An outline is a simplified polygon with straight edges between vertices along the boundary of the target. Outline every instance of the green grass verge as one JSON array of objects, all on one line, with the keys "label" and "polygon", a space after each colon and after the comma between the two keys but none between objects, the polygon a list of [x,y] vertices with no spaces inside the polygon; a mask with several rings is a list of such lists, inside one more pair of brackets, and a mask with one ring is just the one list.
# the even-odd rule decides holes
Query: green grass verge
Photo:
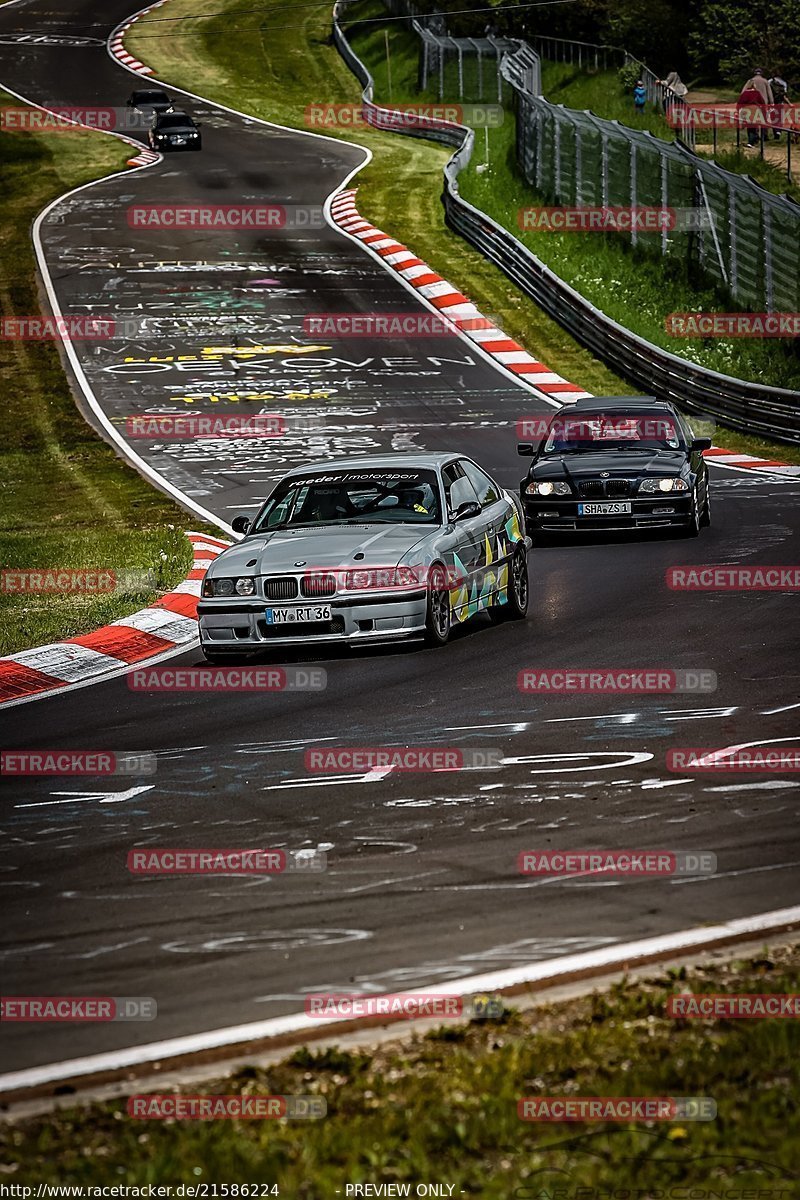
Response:
[{"label": "green grass verge", "polygon": [[[127,578],[115,591],[94,596],[75,593],[53,595],[0,593],[0,654],[84,633],[135,611],[184,578],[191,563],[191,551],[183,532],[190,518],[149,485],[94,433],[78,412],[54,343],[0,341],[0,372],[4,401],[0,414],[0,466],[3,500],[0,516],[0,569],[98,568]],[[0,133],[0,214],[0,290],[3,312],[20,316],[40,312],[30,228],[32,221],[47,203],[71,188],[123,167],[131,151],[115,139],[90,131]],[[18,101],[0,92],[1,102],[16,105]]]},{"label": "green grass verge", "polygon": [[[365,1053],[300,1049],[275,1068],[244,1068],[229,1078],[182,1089],[189,1094],[310,1095],[325,1097],[327,1117],[310,1121],[139,1121],[128,1119],[124,1100],[59,1112],[0,1129],[5,1182],[90,1184],[277,1183],[282,1196],[312,1200],[343,1195],[345,1183],[409,1183],[450,1184],[454,1195],[480,1196],[484,1200],[596,1200],[597,1195],[580,1188],[611,1189],[610,1195],[635,1197],[706,1196],[680,1188],[713,1188],[712,1196],[780,1200],[795,1195],[800,1173],[800,1127],[796,1120],[796,1096],[800,1081],[800,1023],[795,1020],[672,1020],[665,1012],[672,993],[793,993],[800,983],[800,947],[797,943],[733,962],[653,975],[645,981],[527,1012],[507,1010],[501,1019],[443,1026],[427,1035]],[[519,1097],[571,1096],[709,1096],[717,1102],[718,1118],[705,1123],[639,1124],[531,1124],[517,1118]]]},{"label": "green grass verge", "polygon": [[[259,116],[303,129],[305,109],[311,100],[337,103],[355,100],[360,87],[330,43],[328,12],[317,9],[299,9],[289,25],[277,0],[270,0],[262,20],[239,10],[233,2],[216,17],[176,22],[166,38],[163,25],[142,20],[127,38],[132,51],[153,66],[160,77]],[[495,316],[509,333],[560,374],[596,394],[630,394],[634,389],[581,347],[490,264],[445,227],[440,201],[441,172],[449,152],[423,142],[362,128],[356,134],[331,128],[325,131],[369,145],[376,158],[358,177],[360,211],[385,228],[469,294],[484,312]],[[534,250],[544,256],[561,244],[565,271],[574,265],[576,277],[585,274],[589,298],[606,312],[605,302],[619,306],[608,314],[665,345],[667,349],[699,355],[704,364],[731,374],[735,352],[754,354],[753,378],[771,378],[764,362],[785,376],[800,369],[797,357],[786,365],[775,346],[732,344],[715,347],[676,344],[663,330],[663,318],[669,311],[719,306],[713,294],[696,292],[679,276],[673,284],[663,273],[661,262],[630,254],[624,244],[596,235],[539,235]],[[534,199],[515,171],[512,118],[499,129],[490,131],[490,170],[480,175],[473,170],[483,157],[483,139],[480,135],[472,169],[464,173],[463,193],[517,233],[516,209]],[[417,98],[417,38],[395,22],[390,29],[388,66],[383,26],[364,26],[353,35],[354,45],[375,76],[377,99],[412,100]],[[724,430],[724,444],[741,451],[800,463],[800,451]],[[609,280],[625,279],[607,289],[590,283],[601,240],[609,248]],[[386,10],[374,0],[350,8],[350,19],[381,16]],[[203,12],[189,0],[170,0],[170,15],[176,17]],[[205,0],[205,12],[220,12],[216,0]],[[435,100],[437,93],[429,88],[424,98]]]}]

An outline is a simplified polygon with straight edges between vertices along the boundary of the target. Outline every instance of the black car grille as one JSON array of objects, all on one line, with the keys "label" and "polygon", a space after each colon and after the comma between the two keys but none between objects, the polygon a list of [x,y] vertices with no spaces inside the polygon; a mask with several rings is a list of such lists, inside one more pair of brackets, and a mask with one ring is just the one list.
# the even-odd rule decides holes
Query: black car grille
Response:
[{"label": "black car grille", "polygon": [[585,499],[601,499],[610,498],[614,499],[627,498],[635,494],[636,480],[614,478],[606,480],[593,480],[579,481],[578,486],[579,495]]},{"label": "black car grille", "polygon": [[335,576],[330,573],[316,573],[303,576],[300,584],[302,595],[309,598],[316,598],[333,596],[336,592],[336,583]]},{"label": "black car grille", "polygon": [[297,580],[292,577],[275,577],[264,579],[264,594],[266,598],[274,601],[295,599],[298,593],[298,587]]}]

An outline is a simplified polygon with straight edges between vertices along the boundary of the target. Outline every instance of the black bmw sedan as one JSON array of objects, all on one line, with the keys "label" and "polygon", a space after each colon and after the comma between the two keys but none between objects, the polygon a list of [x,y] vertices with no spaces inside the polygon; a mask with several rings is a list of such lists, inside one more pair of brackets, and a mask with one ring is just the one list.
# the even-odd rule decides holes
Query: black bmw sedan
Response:
[{"label": "black bmw sedan", "polygon": [[648,397],[591,397],[556,413],[545,425],[538,440],[518,443],[518,454],[532,458],[528,475],[520,484],[528,534],[542,542],[548,534],[608,530],[638,530],[670,526],[692,537],[710,523],[709,471],[702,452],[711,447],[711,438],[695,437],[685,418],[671,404]]},{"label": "black bmw sedan", "polygon": [[201,149],[201,137],[198,127],[190,116],[180,110],[158,115],[155,122],[148,132],[148,138],[151,146],[155,151],[172,150],[184,150],[197,151]]}]

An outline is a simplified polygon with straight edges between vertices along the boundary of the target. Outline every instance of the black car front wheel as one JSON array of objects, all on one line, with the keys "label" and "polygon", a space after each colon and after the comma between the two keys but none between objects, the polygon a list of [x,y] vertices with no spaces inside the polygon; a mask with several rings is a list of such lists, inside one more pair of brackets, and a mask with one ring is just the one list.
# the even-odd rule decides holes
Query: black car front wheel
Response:
[{"label": "black car front wheel", "polygon": [[711,524],[711,511],[710,488],[707,482],[705,492],[705,501],[700,521],[701,527],[709,527]]}]

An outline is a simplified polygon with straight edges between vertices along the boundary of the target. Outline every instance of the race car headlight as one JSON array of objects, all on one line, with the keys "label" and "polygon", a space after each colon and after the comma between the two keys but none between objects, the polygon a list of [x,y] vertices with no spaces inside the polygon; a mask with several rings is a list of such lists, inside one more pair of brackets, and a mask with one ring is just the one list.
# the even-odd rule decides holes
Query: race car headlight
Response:
[{"label": "race car headlight", "polygon": [[571,494],[571,490],[569,486],[566,482],[557,481],[557,482],[548,481],[534,482],[528,484],[526,488],[526,493],[532,495],[548,496],[553,494],[558,495],[567,495]]},{"label": "race car headlight", "polygon": [[251,576],[241,578],[230,578],[204,579],[202,587],[202,596],[207,597],[227,597],[235,595],[244,596],[251,596],[255,594],[255,581]]},{"label": "race car headlight", "polygon": [[689,490],[688,484],[682,478],[676,477],[666,477],[664,478],[656,478],[646,479],[641,482],[639,486],[639,492],[644,493],[650,493],[685,492]]}]

